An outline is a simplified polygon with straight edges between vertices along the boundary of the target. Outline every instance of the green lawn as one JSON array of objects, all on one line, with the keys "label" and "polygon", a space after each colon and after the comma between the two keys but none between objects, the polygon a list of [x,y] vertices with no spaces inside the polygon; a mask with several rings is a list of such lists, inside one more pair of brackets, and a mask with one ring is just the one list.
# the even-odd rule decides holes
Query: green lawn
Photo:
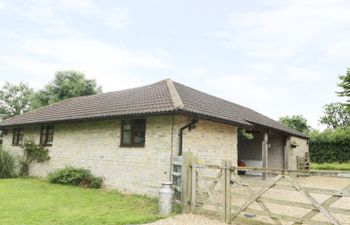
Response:
[{"label": "green lawn", "polygon": [[116,191],[112,191],[85,189],[79,187],[51,184],[44,180],[32,178],[16,178],[14,179],[0,179],[0,224],[13,225],[45,225],[56,225],[60,224],[69,225],[88,225],[111,224],[116,225],[123,224],[136,224],[154,221],[160,218],[157,212],[157,200],[137,195],[125,195]]},{"label": "green lawn", "polygon": [[311,163],[311,169],[316,170],[335,170],[350,171],[350,162],[346,163],[320,163],[322,164],[315,163]]}]

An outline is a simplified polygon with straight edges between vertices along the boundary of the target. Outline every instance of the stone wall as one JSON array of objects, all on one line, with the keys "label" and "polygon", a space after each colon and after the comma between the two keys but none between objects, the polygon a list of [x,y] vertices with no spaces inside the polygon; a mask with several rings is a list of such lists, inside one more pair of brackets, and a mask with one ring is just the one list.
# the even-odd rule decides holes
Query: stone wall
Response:
[{"label": "stone wall", "polygon": [[[190,131],[186,129],[183,133],[183,152],[192,152],[194,156],[198,159],[200,163],[212,164],[221,165],[223,159],[232,160],[233,165],[237,165],[237,127],[232,126],[230,125],[222,124],[206,120],[199,120],[195,128]],[[178,116],[175,121],[175,131],[178,132],[174,136],[177,140],[173,141],[175,145],[174,154],[178,154],[178,133],[180,128],[191,122],[190,118],[181,116]]]},{"label": "stone wall", "polygon": [[[44,177],[52,170],[66,166],[82,167],[90,169],[95,175],[103,177],[105,186],[111,188],[116,188],[123,191],[157,196],[161,182],[170,180],[171,159],[178,154],[179,142],[178,132],[180,128],[190,122],[190,118],[182,116],[147,117],[146,128],[146,138],[145,147],[120,147],[121,121],[117,120],[82,122],[78,122],[63,124],[55,124],[53,146],[49,147],[51,160],[43,163],[35,163],[30,169],[30,175]],[[200,120],[197,128],[191,131],[184,131],[184,151],[192,151],[202,162],[220,164],[223,159],[231,159],[235,164],[237,160],[237,129],[232,126],[212,122],[204,120]],[[39,142],[40,126],[24,127],[24,139],[32,138],[37,144]],[[4,147],[15,154],[21,154],[21,149],[17,146],[11,146],[12,136],[11,128],[4,138]]]},{"label": "stone wall", "polygon": [[299,156],[304,157],[305,155],[309,150],[308,140],[296,137],[291,137],[290,139],[290,143],[295,143],[297,147],[295,148],[291,148],[291,146],[288,150],[289,155],[288,156],[288,168],[291,170],[296,170],[297,168],[297,156]]},{"label": "stone wall", "polygon": [[[14,155],[19,156],[22,154],[22,149],[18,146],[12,146],[13,131],[11,128],[3,138],[3,147],[4,149],[9,151],[10,152]],[[40,135],[40,127],[36,126],[26,126],[24,129],[24,138],[33,140],[35,143],[39,143]]]},{"label": "stone wall", "polygon": [[268,167],[270,168],[283,169],[284,163],[284,152],[285,138],[275,133],[271,133],[269,136],[269,141],[268,139],[269,144],[268,157]]}]

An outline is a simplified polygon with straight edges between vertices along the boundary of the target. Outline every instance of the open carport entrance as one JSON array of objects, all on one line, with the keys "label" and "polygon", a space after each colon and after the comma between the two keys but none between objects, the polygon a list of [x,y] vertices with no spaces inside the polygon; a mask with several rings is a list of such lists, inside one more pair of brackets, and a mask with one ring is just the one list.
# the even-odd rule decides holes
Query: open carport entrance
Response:
[{"label": "open carport entrance", "polygon": [[[247,166],[252,167],[268,168],[281,169],[287,169],[288,165],[287,166],[286,141],[286,136],[273,132],[250,131],[248,135],[244,135],[244,132],[239,132],[238,137],[238,160],[243,161]],[[250,174],[256,175],[260,175],[261,173],[250,172]]]}]

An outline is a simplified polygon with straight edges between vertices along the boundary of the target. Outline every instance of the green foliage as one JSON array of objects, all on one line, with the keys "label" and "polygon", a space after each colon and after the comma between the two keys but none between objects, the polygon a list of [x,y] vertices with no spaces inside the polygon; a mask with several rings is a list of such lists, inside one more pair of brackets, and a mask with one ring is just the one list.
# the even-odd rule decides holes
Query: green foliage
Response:
[{"label": "green foliage", "polygon": [[15,160],[13,156],[11,155],[6,151],[1,148],[0,149],[0,178],[10,178],[15,176]]},{"label": "green foliage", "polygon": [[342,129],[338,128],[334,130],[328,129],[322,132],[317,132],[315,131],[310,134],[310,140],[309,149],[311,161],[317,163],[333,162],[337,162],[341,163],[350,161],[350,128],[344,128]]},{"label": "green foliage", "polygon": [[23,113],[30,110],[31,106],[31,100],[30,100],[33,93],[32,89],[28,87],[29,86],[21,82],[20,84],[16,85],[6,82],[4,86],[0,89],[0,119],[7,119],[7,118],[22,114]]},{"label": "green foliage", "polygon": [[49,182],[53,183],[62,184],[67,184],[80,186],[88,188],[100,188],[103,182],[102,178],[94,176],[91,172],[90,170],[82,168],[76,168],[68,166],[62,169],[59,169],[53,172],[49,173],[48,178]]},{"label": "green foliage", "polygon": [[287,116],[281,117],[279,118],[279,122],[293,129],[306,134],[310,132],[311,128],[307,123],[307,120],[301,115],[295,115],[291,116]]},{"label": "green foliage", "polygon": [[331,129],[342,128],[346,127],[350,125],[350,112],[349,108],[345,105],[341,103],[331,103],[324,106],[324,114],[320,119],[320,123],[324,124],[325,125],[329,128]]},{"label": "green foliage", "polygon": [[348,163],[316,163],[311,163],[311,169],[316,170],[331,170],[346,171],[350,171],[350,162],[346,162]]},{"label": "green foliage", "polygon": [[254,135],[253,134],[248,132],[244,129],[243,128],[239,128],[238,130],[238,134],[244,138],[249,140],[253,140],[254,139]]},{"label": "green foliage", "polygon": [[1,211],[0,222],[1,225],[103,225],[146,224],[161,218],[158,213],[157,199],[138,195],[124,194],[114,190],[92,189],[84,189],[73,186],[67,186],[51,184],[45,180],[27,177],[25,178],[8,179],[0,181],[0,213]]},{"label": "green foliage", "polygon": [[[342,90],[338,92],[337,91],[338,96],[345,97],[350,97],[350,68],[348,68],[346,74],[344,75],[339,76],[339,78],[341,81],[342,82],[338,83],[338,88],[339,86]],[[347,102],[350,102],[350,99],[347,99]]]},{"label": "green foliage", "polygon": [[96,94],[101,92],[101,88],[97,87],[96,80],[91,80],[85,79],[85,75],[83,73],[75,71],[58,71],[55,75],[55,79],[44,88],[36,93],[33,98],[32,101],[33,108],[37,108],[48,105],[70,98],[74,97],[91,95]]},{"label": "green foliage", "polygon": [[21,147],[23,150],[23,156],[20,160],[19,165],[20,163],[20,169],[19,174],[22,176],[27,176],[29,173],[29,168],[31,164],[33,161],[42,162],[46,161],[50,159],[49,154],[49,150],[40,145],[35,144],[34,141],[30,140],[26,140],[22,146]]}]

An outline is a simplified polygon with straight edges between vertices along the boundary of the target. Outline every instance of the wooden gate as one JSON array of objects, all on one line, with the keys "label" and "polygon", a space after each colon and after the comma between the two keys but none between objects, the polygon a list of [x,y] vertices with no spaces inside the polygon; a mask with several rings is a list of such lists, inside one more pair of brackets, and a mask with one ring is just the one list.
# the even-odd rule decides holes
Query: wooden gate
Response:
[{"label": "wooden gate", "polygon": [[222,167],[214,165],[208,165],[192,164],[192,184],[191,211],[194,212],[201,212],[207,214],[213,214],[225,220],[225,200],[225,192],[223,192],[222,188],[225,187],[225,178],[226,174],[225,165]]},{"label": "wooden gate", "polygon": [[[350,224],[350,179],[347,186],[340,190],[335,190],[313,187],[300,183],[299,179],[313,179],[312,177],[304,178],[298,178],[299,173],[296,171],[289,171],[274,169],[251,168],[245,167],[232,167],[231,161],[225,161],[220,165],[209,165],[194,163],[191,166],[191,186],[190,211],[197,213],[216,216],[228,223],[234,223],[240,221],[249,224],[315,224],[326,225],[330,224],[341,225]],[[264,180],[260,177],[245,175],[238,175],[238,171],[257,171],[268,175],[268,179]]]}]

